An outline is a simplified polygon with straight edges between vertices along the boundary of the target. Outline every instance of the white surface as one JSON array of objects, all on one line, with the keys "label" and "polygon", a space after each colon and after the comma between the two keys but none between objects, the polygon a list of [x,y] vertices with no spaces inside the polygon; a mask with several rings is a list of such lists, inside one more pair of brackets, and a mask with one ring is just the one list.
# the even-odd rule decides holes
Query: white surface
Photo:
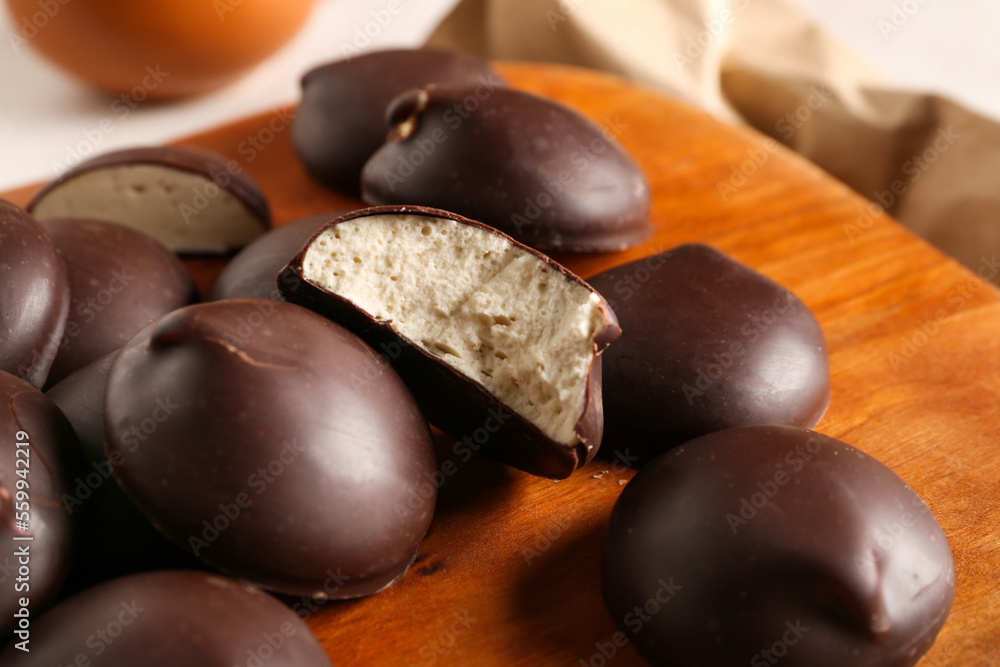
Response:
[{"label": "white surface", "polygon": [[994,0],[831,0],[795,0],[812,14],[827,29],[883,70],[893,83],[908,89],[942,93],[978,112],[1000,120],[1000,4]]},{"label": "white surface", "polygon": [[[133,110],[95,92],[55,69],[27,47],[15,52],[9,36],[13,28],[5,3],[0,0],[0,119],[0,191],[54,176],[76,152],[94,154],[125,146],[157,144],[297,100],[301,75],[313,66],[343,57],[345,45],[352,48],[359,33],[372,19],[371,12],[385,9],[391,0],[320,0],[306,26],[289,45],[235,84],[200,98],[167,104],[145,103]],[[394,0],[402,8],[385,26],[371,29],[371,44],[365,48],[421,45],[457,0]]]},{"label": "white surface", "polygon": [[[169,105],[144,104],[123,118],[122,108],[57,71],[26,48],[16,53],[10,43],[11,20],[5,12],[0,12],[0,136],[0,190],[52,177],[75,153],[99,152],[130,145],[159,143],[298,99],[298,77],[312,66],[342,56],[344,44],[352,44],[359,30],[372,20],[370,11],[386,8],[390,0],[322,0],[305,28],[291,44],[236,84],[208,96]],[[849,0],[798,0],[828,28],[887,72],[892,80],[911,89],[940,91],[1000,120],[1000,51],[995,32],[1000,23],[1000,4],[992,0]],[[413,46],[420,44],[457,0],[399,0],[403,10],[372,38],[370,47]],[[898,26],[893,24],[894,6],[906,17]],[[889,32],[880,21],[899,29]]]}]

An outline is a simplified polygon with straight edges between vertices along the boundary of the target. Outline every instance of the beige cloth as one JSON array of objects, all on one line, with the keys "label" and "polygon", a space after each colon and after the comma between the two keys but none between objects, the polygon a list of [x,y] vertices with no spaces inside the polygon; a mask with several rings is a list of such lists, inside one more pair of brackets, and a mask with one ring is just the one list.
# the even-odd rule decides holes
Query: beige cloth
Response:
[{"label": "beige cloth", "polygon": [[[1000,189],[995,184],[1000,174],[1000,125],[941,97],[893,90],[871,66],[817,26],[807,14],[786,0],[463,0],[432,36],[429,43],[472,52],[488,58],[556,62],[602,69],[666,91],[725,120],[747,123],[794,149],[889,212],[914,231],[976,271],[1000,250]],[[861,235],[873,224],[869,212],[860,209],[856,227],[846,226],[845,233]]]}]

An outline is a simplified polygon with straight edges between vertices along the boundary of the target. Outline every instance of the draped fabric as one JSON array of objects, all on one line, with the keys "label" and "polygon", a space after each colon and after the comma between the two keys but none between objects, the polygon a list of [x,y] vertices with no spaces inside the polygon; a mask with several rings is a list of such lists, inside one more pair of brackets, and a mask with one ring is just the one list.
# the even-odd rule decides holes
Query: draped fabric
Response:
[{"label": "draped fabric", "polygon": [[[990,263],[1000,248],[1000,124],[941,97],[893,89],[874,68],[826,32],[798,7],[786,0],[463,0],[436,30],[428,43],[475,53],[488,58],[562,63],[601,69],[659,89],[730,122],[743,122],[792,148],[873,202],[871,207],[859,211],[857,228],[844,231],[861,235],[880,206],[912,230],[974,270]],[[894,30],[890,18],[880,30]]]}]

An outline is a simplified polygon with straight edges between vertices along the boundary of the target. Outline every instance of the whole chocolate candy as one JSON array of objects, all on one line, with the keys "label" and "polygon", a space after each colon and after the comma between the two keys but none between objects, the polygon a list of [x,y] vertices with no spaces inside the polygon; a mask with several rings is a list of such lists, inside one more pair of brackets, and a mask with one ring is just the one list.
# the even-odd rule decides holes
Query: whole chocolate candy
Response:
[{"label": "whole chocolate candy", "polygon": [[329,63],[309,71],[302,79],[303,96],[292,127],[294,148],[308,171],[319,182],[333,189],[354,195],[358,195],[361,170],[368,159],[384,142],[388,131],[385,121],[386,108],[398,94],[433,83],[465,83],[490,87],[504,86],[504,80],[484,62],[468,55],[428,48],[378,51]]},{"label": "whole chocolate candy", "polygon": [[[235,298],[267,298],[282,300],[275,281],[279,272],[302,248],[310,237],[324,225],[347,211],[341,209],[306,217],[275,228],[260,237],[246,247],[233,258],[219,276],[209,297],[210,301]],[[288,287],[294,289],[294,284]]]},{"label": "whole chocolate candy", "polygon": [[0,446],[0,632],[5,641],[13,636],[15,642],[30,640],[34,635],[34,618],[57,594],[68,570],[73,542],[73,529],[70,514],[61,500],[79,466],[76,440],[72,429],[57,407],[39,390],[20,379],[0,371]]},{"label": "whole chocolate candy", "polygon": [[732,665],[807,667],[911,667],[929,650],[951,607],[955,582],[954,564],[946,537],[928,507],[904,481],[876,459],[836,439],[807,430],[785,426],[748,426],[710,434],[673,449],[638,472],[616,502],[602,550],[602,583],[605,602],[615,622],[647,659],[659,666]]},{"label": "whole chocolate candy", "polygon": [[363,200],[373,204],[417,204],[447,210],[484,222],[537,249],[551,251],[616,251],[638,243],[650,235],[650,190],[641,169],[609,133],[570,108],[539,96],[503,88],[432,86],[400,96],[389,107],[388,120],[396,129],[366,164],[362,176]]},{"label": "whole chocolate candy", "polygon": [[[145,328],[120,351],[108,375],[105,408],[107,458],[120,461],[113,473],[126,493],[163,534],[207,563],[269,589],[293,595],[346,598],[376,593],[398,580],[411,564],[432,517],[436,494],[432,480],[435,464],[428,428],[411,395],[387,362],[353,334],[300,306],[264,299],[234,299],[180,308]],[[343,579],[331,590],[326,584],[332,571]]]},{"label": "whole chocolate candy", "polygon": [[77,369],[122,346],[141,328],[160,316],[197,300],[197,290],[190,273],[177,257],[161,244],[145,234],[112,222],[88,219],[53,219],[42,222],[68,272],[72,302],[63,338],[47,382],[50,387]]},{"label": "whole chocolate candy", "polygon": [[610,456],[614,452],[647,461],[676,445],[709,432],[745,425],[777,423],[810,428],[819,421],[830,400],[829,369],[824,334],[810,310],[789,290],[708,245],[690,244],[608,270],[589,279],[590,284],[609,300],[618,317],[624,333],[604,357],[605,437],[602,451]]},{"label": "whole chocolate candy", "polygon": [[56,218],[94,218],[112,221],[138,230],[152,237],[173,251],[218,253],[241,247],[261,234],[270,226],[271,219],[267,200],[257,185],[237,162],[203,149],[178,146],[164,146],[117,150],[84,161],[41,189],[29,203],[28,210],[40,220]]},{"label": "whole chocolate candy", "polygon": [[108,373],[119,350],[114,350],[75,371],[45,392],[67,418],[77,436],[85,461],[98,462],[105,460],[103,411],[105,387]]},{"label": "whole chocolate candy", "polygon": [[59,604],[31,626],[30,654],[8,646],[2,662],[9,667],[43,667],[87,665],[91,667],[175,667],[186,664],[195,667],[231,667],[235,665],[266,665],[270,667],[331,667],[322,647],[302,620],[280,601],[249,585],[213,574],[177,571],[159,571],[125,577],[94,587]]},{"label": "whole chocolate candy", "polygon": [[65,268],[43,227],[29,214],[5,200],[0,199],[0,369],[23,379],[37,387],[43,387],[57,353],[70,307],[70,288]]},{"label": "whole chocolate candy", "polygon": [[83,470],[62,495],[63,504],[75,516],[80,516],[81,529],[73,564],[63,590],[76,591],[107,579],[141,571],[172,568],[195,569],[204,567],[198,560],[172,543],[159,533],[123,492],[112,476],[113,464],[120,464],[122,459],[118,455],[110,462],[105,454],[104,435],[104,397],[108,372],[117,354],[117,350],[75,371],[45,393],[68,419],[78,438],[83,458]]},{"label": "whole chocolate candy", "polygon": [[[620,334],[614,315],[596,292],[564,267],[492,228],[448,212],[417,207],[379,207],[346,213],[312,238],[279,276],[279,286],[288,300],[305,305],[353,330],[390,358],[432,423],[453,436],[527,472],[563,479],[594,456],[600,443],[603,424],[599,354]],[[287,288],[296,281],[302,282],[295,290]]]}]

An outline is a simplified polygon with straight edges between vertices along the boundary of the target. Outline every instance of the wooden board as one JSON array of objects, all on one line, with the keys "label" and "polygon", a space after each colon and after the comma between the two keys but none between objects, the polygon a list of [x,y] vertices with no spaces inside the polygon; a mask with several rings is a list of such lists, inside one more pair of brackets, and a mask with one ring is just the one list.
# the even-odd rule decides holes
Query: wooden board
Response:
[{"label": "wooden board", "polygon": [[[642,246],[622,253],[557,257],[584,276],[691,240],[710,243],[794,290],[816,313],[829,343],[832,374],[832,404],[817,430],[852,443],[888,464],[927,501],[946,531],[957,562],[957,594],[950,618],[924,665],[978,667],[1000,662],[1000,291],[916,238],[816,167],[749,131],[731,128],[661,95],[597,73],[553,66],[506,64],[501,70],[516,87],[562,100],[606,127],[645,168],[654,194],[655,236]],[[599,544],[613,504],[632,472],[600,459],[561,483],[539,479],[474,456],[443,438],[438,452],[449,473],[441,489],[438,511],[416,564],[398,585],[370,599],[322,604],[290,600],[305,616],[338,667],[461,665],[602,665],[601,649],[616,651],[610,665],[645,665],[632,648],[610,644],[615,628],[602,603],[599,590]],[[261,185],[270,198],[278,224],[331,208],[358,205],[312,184],[292,155],[289,129],[290,109],[262,115],[181,142],[208,147],[236,159]],[[219,260],[189,260],[204,293],[222,266]],[[5,195],[23,204],[34,187]],[[992,257],[984,257],[983,275],[1000,270]]]}]

